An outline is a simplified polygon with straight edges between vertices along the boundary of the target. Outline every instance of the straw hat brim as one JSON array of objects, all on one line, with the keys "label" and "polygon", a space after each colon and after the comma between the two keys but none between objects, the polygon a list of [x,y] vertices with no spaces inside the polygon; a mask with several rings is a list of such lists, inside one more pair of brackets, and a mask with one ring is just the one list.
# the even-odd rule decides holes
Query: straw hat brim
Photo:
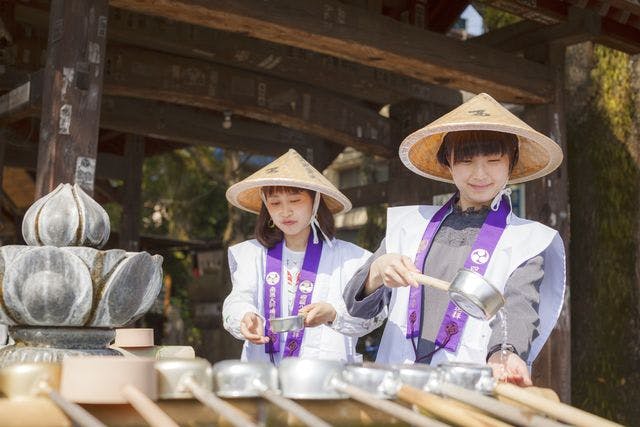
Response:
[{"label": "straw hat brim", "polygon": [[[461,120],[456,117],[461,106],[427,126],[414,132],[405,138],[399,149],[399,157],[406,167],[418,174],[439,181],[453,183],[449,168],[439,163],[437,159],[437,153],[446,134],[450,132],[474,130],[484,130],[495,131],[513,134],[518,138],[519,157],[510,177],[509,183],[514,184],[533,180],[549,174],[561,164],[563,157],[561,147],[548,137],[530,127],[525,123],[502,107],[485,93],[476,97],[483,101],[487,100],[497,107],[499,115],[483,120]],[[448,122],[450,118],[455,119]]]},{"label": "straw hat brim", "polygon": [[332,214],[344,213],[350,210],[352,205],[347,197],[334,187],[318,184],[291,178],[259,178],[251,180],[244,180],[233,185],[227,190],[226,195],[228,201],[235,206],[246,211],[258,214],[263,203],[260,194],[261,188],[267,186],[281,186],[302,188],[320,193],[328,208]]}]

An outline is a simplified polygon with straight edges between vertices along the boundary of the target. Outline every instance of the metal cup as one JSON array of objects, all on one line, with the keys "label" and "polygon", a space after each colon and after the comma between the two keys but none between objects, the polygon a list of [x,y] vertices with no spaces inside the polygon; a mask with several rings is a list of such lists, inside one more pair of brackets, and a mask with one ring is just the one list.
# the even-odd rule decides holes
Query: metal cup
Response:
[{"label": "metal cup", "polygon": [[292,331],[296,331],[304,329],[305,316],[301,314],[300,315],[290,316],[279,318],[274,318],[270,319],[270,328],[272,332],[277,333]]},{"label": "metal cup", "polygon": [[500,291],[492,285],[481,275],[475,272],[464,269],[460,269],[454,278],[449,288],[449,296],[460,308],[471,316],[483,320],[487,320],[493,317],[504,304],[505,300]]}]

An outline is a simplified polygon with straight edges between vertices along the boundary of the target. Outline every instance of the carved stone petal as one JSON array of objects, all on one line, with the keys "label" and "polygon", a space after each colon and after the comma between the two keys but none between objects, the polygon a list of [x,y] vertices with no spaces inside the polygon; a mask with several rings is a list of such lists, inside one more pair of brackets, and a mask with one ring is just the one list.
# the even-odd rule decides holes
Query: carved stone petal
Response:
[{"label": "carved stone petal", "polygon": [[80,225],[80,213],[70,184],[66,184],[43,204],[38,215],[36,225],[38,233],[40,245],[47,245],[60,247],[65,246],[74,246],[78,244],[79,237],[78,232]]},{"label": "carved stone petal", "polygon": [[40,246],[43,244],[38,240],[37,229],[37,218],[41,208],[47,201],[50,198],[62,190],[64,186],[63,184],[59,184],[57,188],[50,193],[35,201],[27,211],[23,219],[22,226],[22,232],[25,242],[30,246]]},{"label": "carved stone petal", "polygon": [[90,197],[75,183],[74,188],[81,213],[83,217],[83,226],[81,239],[79,244],[99,248],[103,246],[108,240],[110,233],[110,221],[107,213],[99,204]]},{"label": "carved stone petal", "polygon": [[9,313],[18,323],[26,325],[55,326],[82,326],[87,321],[91,311],[93,296],[93,289],[89,272],[85,264],[76,256],[58,248],[45,246],[33,248],[18,255],[6,268],[2,291],[5,305]]},{"label": "carved stone petal", "polygon": [[105,281],[107,277],[111,274],[116,265],[124,259],[126,254],[125,250],[117,249],[102,251],[94,248],[84,247],[66,247],[62,249],[75,255],[85,263],[90,272],[95,287],[101,282]]},{"label": "carved stone petal", "polygon": [[[4,281],[5,271],[5,266],[10,263],[18,254],[23,252],[29,248],[25,246],[9,245],[11,246],[5,246],[0,248],[0,280]],[[7,310],[4,307],[4,305],[0,305],[0,323],[6,325],[15,325],[16,323],[8,314]]]},{"label": "carved stone petal", "polygon": [[161,290],[163,282],[163,274],[162,267],[163,257],[159,255],[155,255],[151,257],[155,266],[153,275],[144,297],[143,298],[143,302],[135,314],[132,320],[134,320],[143,315],[151,308]]},{"label": "carved stone petal", "polygon": [[161,287],[162,279],[157,273],[157,261],[145,252],[133,254],[128,253],[126,259],[119,263],[105,284],[93,319],[89,325],[96,327],[117,327],[122,326],[132,320],[142,307],[148,304],[148,299],[156,297]]}]

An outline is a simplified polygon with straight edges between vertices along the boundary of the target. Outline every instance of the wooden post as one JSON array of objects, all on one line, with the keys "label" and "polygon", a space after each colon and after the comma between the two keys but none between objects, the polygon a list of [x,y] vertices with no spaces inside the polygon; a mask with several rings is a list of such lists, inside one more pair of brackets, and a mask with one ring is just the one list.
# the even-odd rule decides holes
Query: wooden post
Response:
[{"label": "wooden post", "polygon": [[[6,137],[5,132],[0,132],[0,231],[2,231],[5,226],[2,219],[2,213],[4,202],[4,196],[3,179],[5,158],[6,144]],[[0,241],[0,246],[6,243],[1,241]],[[4,343],[3,342],[0,336],[0,344]]]},{"label": "wooden post", "polygon": [[36,185],[36,198],[48,193],[58,184],[66,182],[79,184],[87,193],[92,194],[95,174],[107,23],[108,0],[52,0],[50,10],[48,44],[43,89],[43,99]]},{"label": "wooden post", "polygon": [[[570,403],[571,397],[571,338],[569,273],[567,269],[567,287],[563,309],[555,329],[534,364],[533,371],[533,380],[536,385],[552,388],[556,391],[563,402]],[[566,158],[561,165],[553,174],[526,184],[526,206],[527,218],[538,221],[558,230],[564,241],[567,259],[569,259],[570,224],[569,219],[568,182],[568,162]],[[567,148],[564,98],[565,45],[549,45],[548,61],[553,74],[555,88],[552,102],[543,106],[526,106],[523,119],[536,129],[548,135],[559,144],[566,156]]]},{"label": "wooden post", "polygon": [[[394,149],[396,154],[390,161],[389,182],[387,187],[388,191],[388,202],[392,206],[415,204],[431,204],[433,195],[456,191],[452,185],[434,181],[418,175],[406,168],[400,160],[397,153],[398,147],[402,140],[412,132],[424,126],[449,111],[452,107],[412,100],[408,100],[401,103],[393,104],[390,109],[391,129],[391,138],[397,145]],[[460,104],[463,99],[460,95]]]},{"label": "wooden post", "polygon": [[119,247],[128,251],[139,251],[139,228],[142,202],[141,191],[143,170],[144,152],[145,147],[144,138],[138,135],[127,134],[126,138],[124,151],[125,171],[124,190],[123,207],[120,228]]}]

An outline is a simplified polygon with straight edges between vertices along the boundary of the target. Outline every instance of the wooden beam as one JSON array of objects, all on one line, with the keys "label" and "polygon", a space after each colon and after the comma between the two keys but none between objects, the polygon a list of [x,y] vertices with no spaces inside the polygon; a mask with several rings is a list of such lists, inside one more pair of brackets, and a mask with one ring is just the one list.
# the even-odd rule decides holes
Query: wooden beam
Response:
[{"label": "wooden beam", "polygon": [[[533,373],[534,383],[544,387],[554,388],[563,402],[571,403],[571,328],[570,283],[569,270],[567,270],[567,289],[563,308],[555,328],[534,364]],[[559,168],[550,175],[526,184],[526,195],[527,217],[557,229],[564,241],[567,260],[570,259],[569,249],[570,231],[568,180],[568,163],[566,159]],[[549,62],[553,68],[556,87],[554,102],[544,106],[526,106],[523,120],[548,135],[559,144],[563,152],[567,154],[567,144],[564,90],[565,68],[565,47],[561,45],[552,45],[549,50]]]},{"label": "wooden beam", "polygon": [[[456,106],[461,103],[459,92],[441,86],[431,85],[409,77],[311,51],[199,26],[154,17],[116,8],[110,8],[108,41],[115,42],[196,59],[200,59],[315,86],[352,97],[380,104],[387,104],[410,98],[414,98]],[[17,3],[15,7],[15,21],[46,29],[48,23],[45,10]],[[331,73],[331,80],[325,77]]]},{"label": "wooden beam", "polygon": [[237,115],[302,131],[347,146],[384,156],[394,155],[389,143],[389,122],[375,111],[339,96],[304,85],[196,60],[178,57],[140,49],[121,46],[110,46],[107,58],[104,87],[105,94],[161,101],[222,111],[228,110]]},{"label": "wooden beam", "polygon": [[[600,16],[601,34],[592,41],[632,54],[640,53],[640,25],[634,25],[634,21],[640,23],[639,3],[621,0],[609,3],[616,8],[610,8],[605,16]],[[565,2],[553,0],[537,0],[533,2],[516,2],[508,0],[481,0],[481,3],[503,10],[526,19],[548,25],[568,22],[571,8],[580,8],[598,13],[603,2],[593,2],[581,0],[569,0]],[[619,9],[629,13],[619,14]],[[625,16],[624,21],[619,18]]]},{"label": "wooden beam", "polygon": [[[37,147],[17,146],[10,145],[6,147],[5,158],[5,166],[22,168],[31,171],[36,171],[37,167]],[[100,153],[97,158],[96,173],[97,177],[120,180],[124,178],[124,168],[121,156],[105,153]]]},{"label": "wooden beam", "polygon": [[[335,145],[316,136],[275,125],[231,115],[231,126],[228,130],[222,127],[223,115],[218,112],[191,107],[150,100],[109,96],[103,96],[102,102],[100,126],[104,129],[109,129],[114,136],[123,133],[137,134],[150,138],[150,143],[158,140],[173,141],[186,144],[205,145],[259,154],[277,156],[283,154],[290,146],[302,151],[312,148],[318,153],[326,150],[333,152],[342,148],[330,148]],[[42,93],[34,88],[41,87],[42,73],[33,73],[29,93],[10,117],[2,117],[7,122],[13,122],[25,116],[39,117],[39,109]],[[106,139],[104,135],[100,140]]]},{"label": "wooden beam", "polygon": [[59,183],[77,183],[92,195],[97,150],[107,22],[108,0],[53,0],[51,4],[46,66],[44,71],[40,137],[36,186],[36,198],[51,192]]},{"label": "wooden beam", "polygon": [[471,2],[467,0],[436,0],[436,1],[427,1],[427,28],[432,31],[443,33],[449,31],[469,4]]},{"label": "wooden beam", "polygon": [[27,81],[22,83],[14,89],[0,96],[0,125],[6,125],[10,123],[32,115],[41,108],[42,100],[43,71],[41,70],[28,77]]},{"label": "wooden beam", "polygon": [[416,79],[323,54],[295,47],[278,44],[199,26],[176,22],[170,22],[120,9],[111,8],[109,40],[182,56],[205,60],[315,86],[357,99],[362,99],[382,105],[410,98],[424,99],[449,105],[459,105],[459,92],[443,87],[425,83]]},{"label": "wooden beam", "polygon": [[193,145],[205,145],[265,155],[281,155],[291,146],[297,149],[310,146],[320,141],[317,137],[267,123],[231,116],[231,126],[228,130],[222,127],[223,115],[216,112],[191,107],[139,99],[105,96],[103,100],[101,123],[102,128],[127,133],[132,133],[159,140],[173,141]]},{"label": "wooden beam", "polygon": [[124,152],[125,172],[124,186],[123,190],[124,194],[122,206],[122,213],[120,225],[119,242],[119,247],[129,251],[139,251],[139,245],[142,197],[142,186],[143,168],[145,143],[144,138],[138,135],[126,135],[125,148]]},{"label": "wooden beam", "polygon": [[408,26],[387,17],[364,13],[358,9],[333,0],[285,0],[269,3],[246,0],[227,1],[181,0],[111,0],[110,4],[116,7],[231,32],[235,32],[274,42],[311,50],[394,72],[426,82],[475,92],[482,88],[502,101],[541,103],[547,101],[552,89],[547,68],[527,60],[488,48],[468,44],[439,34]]},{"label": "wooden beam", "polygon": [[601,35],[601,19],[595,12],[571,7],[568,13],[568,21],[551,25],[547,25],[532,21],[521,21],[499,29],[491,31],[480,36],[470,39],[470,43],[477,43],[510,52],[524,51],[538,45],[553,43],[560,43],[566,46],[594,39]]},{"label": "wooden beam", "polygon": [[[1,212],[4,210],[4,205],[3,201],[5,197],[3,185],[3,179],[5,162],[5,158],[7,142],[6,132],[0,132],[0,232],[6,227],[2,222]],[[4,242],[0,242],[0,243],[5,244]]]}]

